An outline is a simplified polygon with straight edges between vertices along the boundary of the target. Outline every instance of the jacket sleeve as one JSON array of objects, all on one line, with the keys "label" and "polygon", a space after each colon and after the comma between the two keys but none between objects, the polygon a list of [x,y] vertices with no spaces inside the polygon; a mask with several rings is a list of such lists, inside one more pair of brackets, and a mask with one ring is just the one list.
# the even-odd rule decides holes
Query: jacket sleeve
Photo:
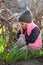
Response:
[{"label": "jacket sleeve", "polygon": [[28,46],[28,43],[34,43],[38,36],[39,36],[40,31],[36,26],[32,31],[29,37],[26,33],[25,38],[25,40]]},{"label": "jacket sleeve", "polygon": [[18,39],[21,33],[20,30],[19,30],[17,34],[17,39]]}]

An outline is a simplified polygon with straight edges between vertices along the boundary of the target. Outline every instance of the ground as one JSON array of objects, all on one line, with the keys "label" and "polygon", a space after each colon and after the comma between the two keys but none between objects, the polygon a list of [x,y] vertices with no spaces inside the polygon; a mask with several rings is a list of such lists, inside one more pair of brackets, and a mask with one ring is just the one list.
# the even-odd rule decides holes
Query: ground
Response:
[{"label": "ground", "polygon": [[[4,65],[43,65],[43,63],[36,60],[23,60],[23,61],[15,62],[15,63],[6,63],[6,64],[4,64]],[[3,64],[2,65],[3,65]]]}]

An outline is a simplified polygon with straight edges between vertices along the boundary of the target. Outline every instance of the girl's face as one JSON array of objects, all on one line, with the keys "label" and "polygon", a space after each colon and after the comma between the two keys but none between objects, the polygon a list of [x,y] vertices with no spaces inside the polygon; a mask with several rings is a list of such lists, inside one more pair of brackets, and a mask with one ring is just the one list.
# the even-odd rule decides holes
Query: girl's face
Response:
[{"label": "girl's face", "polygon": [[27,23],[21,22],[20,23],[21,27],[24,29],[28,28],[27,27]]}]

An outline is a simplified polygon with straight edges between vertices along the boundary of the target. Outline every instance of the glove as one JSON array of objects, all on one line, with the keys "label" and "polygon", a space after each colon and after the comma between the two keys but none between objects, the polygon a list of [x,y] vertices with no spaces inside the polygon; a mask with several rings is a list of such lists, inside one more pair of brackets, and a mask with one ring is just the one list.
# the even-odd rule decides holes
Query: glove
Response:
[{"label": "glove", "polygon": [[26,45],[25,36],[22,34],[21,34],[19,39],[18,39],[16,43],[18,46],[19,47],[24,46],[22,45]]},{"label": "glove", "polygon": [[22,34],[19,36],[25,39],[25,35],[23,34]]}]

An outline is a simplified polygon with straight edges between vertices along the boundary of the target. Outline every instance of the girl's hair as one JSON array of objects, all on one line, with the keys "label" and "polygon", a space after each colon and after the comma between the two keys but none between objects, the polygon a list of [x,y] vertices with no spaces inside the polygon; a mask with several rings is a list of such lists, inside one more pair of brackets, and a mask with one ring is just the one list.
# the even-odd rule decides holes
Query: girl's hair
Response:
[{"label": "girl's hair", "polygon": [[30,11],[28,10],[24,12],[19,18],[19,22],[23,22],[30,23],[32,20],[32,16]]}]

